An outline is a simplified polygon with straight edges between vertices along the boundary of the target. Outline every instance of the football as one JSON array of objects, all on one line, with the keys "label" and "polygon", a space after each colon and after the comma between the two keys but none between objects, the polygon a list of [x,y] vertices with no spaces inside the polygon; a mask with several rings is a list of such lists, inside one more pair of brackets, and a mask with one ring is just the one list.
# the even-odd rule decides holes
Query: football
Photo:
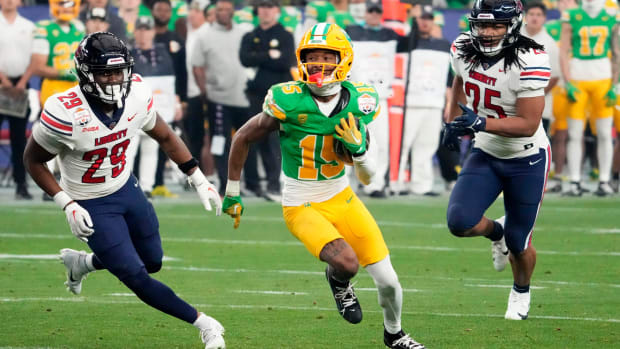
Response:
[{"label": "football", "polygon": [[[352,155],[349,150],[345,147],[343,143],[337,139],[334,138],[333,143],[333,150],[337,157],[347,165],[352,166],[353,162]],[[366,134],[367,150],[369,149],[370,143],[370,133],[368,127],[366,127]],[[355,117],[356,125],[359,130],[359,119]]]}]

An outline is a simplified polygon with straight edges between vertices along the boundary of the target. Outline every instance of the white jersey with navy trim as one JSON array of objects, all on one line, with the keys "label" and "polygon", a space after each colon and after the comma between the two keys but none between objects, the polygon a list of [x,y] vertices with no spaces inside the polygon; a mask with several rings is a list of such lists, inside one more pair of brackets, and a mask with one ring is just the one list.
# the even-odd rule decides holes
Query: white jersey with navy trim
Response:
[{"label": "white jersey with navy trim", "polygon": [[124,108],[120,117],[112,129],[105,125],[95,114],[78,86],[71,88],[64,92],[56,94],[46,100],[39,123],[34,127],[33,134],[34,140],[47,151],[59,157],[61,177],[60,185],[73,199],[82,200],[98,198],[114,193],[124,185],[130,176],[131,169],[126,168],[126,155],[128,148],[138,146],[131,141],[140,130],[149,131],[155,126],[156,119],[151,88],[143,82],[139,75],[133,75],[130,92],[125,99]]},{"label": "white jersey with navy trim", "polygon": [[[455,43],[470,35],[466,33],[461,35],[453,42],[450,52],[451,64],[456,76],[460,76],[463,81],[463,87],[467,100],[467,105],[482,117],[495,118],[516,117],[516,103],[518,98],[544,96],[544,89],[548,84],[551,75],[549,58],[546,52],[532,49],[526,53],[518,53],[523,68],[513,65],[505,70],[503,57],[489,67],[482,63],[473,69],[469,69],[469,63],[460,58]],[[548,141],[541,122],[538,129],[532,137],[507,137],[485,132],[476,133],[474,146],[498,158],[506,159],[529,156],[538,153],[540,148],[546,148]]]}]

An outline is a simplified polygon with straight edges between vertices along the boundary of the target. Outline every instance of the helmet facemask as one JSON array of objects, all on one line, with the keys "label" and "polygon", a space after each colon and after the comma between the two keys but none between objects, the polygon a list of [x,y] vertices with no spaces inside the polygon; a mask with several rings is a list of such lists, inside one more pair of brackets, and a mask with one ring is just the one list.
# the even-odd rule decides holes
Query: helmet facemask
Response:
[{"label": "helmet facemask", "polygon": [[[78,71],[84,78],[80,80],[80,84],[84,92],[88,94],[96,97],[102,102],[108,104],[116,104],[118,108],[122,107],[124,99],[128,94],[130,89],[133,63],[133,61],[124,63],[124,59],[120,58],[112,58],[109,60],[123,60],[118,66],[113,65],[109,65],[99,68],[95,66],[90,66],[83,64],[79,66],[76,64]],[[95,75],[100,74],[110,74],[118,70],[122,70],[123,77],[121,81],[117,83],[111,83],[101,84],[95,80]]]},{"label": "helmet facemask", "polygon": [[[344,30],[335,24],[319,23],[314,26],[304,34],[296,52],[298,68],[300,80],[307,84],[307,85],[314,94],[323,96],[336,93],[340,88],[340,83],[348,78],[348,74],[351,68],[353,60],[353,52],[350,39]],[[318,61],[312,62],[308,62],[306,58],[311,50],[322,50],[333,52],[336,56],[336,62],[327,62]],[[315,67],[321,65],[320,70]]]},{"label": "helmet facemask", "polygon": [[[471,38],[475,48],[485,55],[491,57],[496,55],[501,52],[503,48],[507,47],[515,43],[519,35],[522,15],[511,19],[493,19],[493,14],[480,14],[477,19],[469,18]],[[484,24],[490,25],[501,24],[506,25],[506,32],[502,35],[481,35],[480,30]],[[490,18],[481,19],[481,17],[489,16]]]}]

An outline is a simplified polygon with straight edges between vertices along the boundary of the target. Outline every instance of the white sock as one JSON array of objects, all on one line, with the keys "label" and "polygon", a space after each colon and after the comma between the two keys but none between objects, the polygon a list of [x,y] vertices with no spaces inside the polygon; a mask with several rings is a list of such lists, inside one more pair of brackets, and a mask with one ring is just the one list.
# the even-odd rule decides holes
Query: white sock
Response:
[{"label": "white sock", "polygon": [[396,273],[391,264],[389,254],[386,258],[374,264],[366,266],[366,269],[373,279],[378,291],[378,297],[379,305],[383,308],[384,324],[386,330],[392,334],[398,333],[401,329],[402,295],[402,289]]},{"label": "white sock", "polygon": [[209,326],[210,322],[208,317],[203,313],[198,313],[200,314],[197,319],[196,319],[192,325],[199,329],[199,330],[203,330],[209,328]]},{"label": "white sock", "polygon": [[567,167],[569,172],[570,180],[574,182],[579,182],[581,178],[581,168],[583,148],[582,141],[583,139],[584,125],[582,120],[577,120],[568,118],[568,138],[566,150],[567,162]]},{"label": "white sock", "polygon": [[610,182],[611,170],[613,158],[613,150],[612,127],[613,117],[608,118],[600,119],[596,119],[597,139],[597,153],[599,168],[599,180],[602,182]]},{"label": "white sock", "polygon": [[92,261],[93,259],[94,253],[88,253],[85,259],[85,263],[86,267],[89,272],[92,272],[96,270],[94,266]]}]

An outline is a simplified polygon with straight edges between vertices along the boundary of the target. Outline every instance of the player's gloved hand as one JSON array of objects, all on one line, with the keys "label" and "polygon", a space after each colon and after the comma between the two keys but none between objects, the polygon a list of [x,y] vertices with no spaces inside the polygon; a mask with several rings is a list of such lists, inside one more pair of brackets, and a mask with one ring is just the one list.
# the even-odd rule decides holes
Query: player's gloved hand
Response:
[{"label": "player's gloved hand", "polygon": [[202,203],[207,211],[211,211],[213,206],[215,208],[216,217],[217,216],[221,215],[222,205],[221,199],[218,192],[213,184],[209,182],[201,171],[197,168],[192,174],[188,176],[188,181],[196,190],[199,196]]},{"label": "player's gloved hand", "polygon": [[567,97],[569,101],[569,102],[573,103],[577,101],[577,99],[576,95],[580,93],[580,91],[576,86],[569,82],[566,82],[565,87],[567,93]]},{"label": "player's gloved hand", "polygon": [[450,151],[456,152],[460,151],[460,139],[455,133],[450,124],[445,124],[441,131],[441,143],[444,147]]},{"label": "player's gloved hand", "polygon": [[342,142],[345,147],[350,151],[353,156],[362,154],[366,151],[367,147],[366,126],[361,119],[359,123],[359,127],[356,125],[355,118],[351,112],[348,113],[348,118],[342,118],[340,121],[340,125],[336,125],[334,138],[335,138]]},{"label": "player's gloved hand", "polygon": [[486,118],[478,116],[474,111],[460,103],[457,103],[464,113],[449,124],[451,129],[457,136],[461,136],[478,132],[486,130]]},{"label": "player's gloved hand", "polygon": [[616,105],[617,100],[617,96],[615,92],[615,88],[612,86],[606,94],[605,96],[606,102],[606,106],[608,107],[612,107]]},{"label": "player's gloved hand", "polygon": [[234,228],[237,229],[240,223],[241,217],[244,211],[244,206],[242,200],[240,196],[239,181],[232,180],[228,180],[226,188],[225,198],[223,204],[223,211],[234,219]]},{"label": "player's gloved hand", "polygon": [[64,210],[72,232],[77,238],[84,242],[88,242],[88,237],[94,233],[93,224],[90,216],[87,210],[82,207],[76,202],[71,202]]},{"label": "player's gloved hand", "polygon": [[63,209],[72,232],[78,239],[84,242],[88,242],[88,237],[94,233],[93,224],[92,220],[87,210],[85,209],[76,202],[67,194],[63,191],[56,193],[53,198],[57,205]]},{"label": "player's gloved hand", "polygon": [[71,82],[75,82],[78,80],[76,75],[73,73],[72,69],[66,69],[59,71],[59,80],[69,81]]}]

